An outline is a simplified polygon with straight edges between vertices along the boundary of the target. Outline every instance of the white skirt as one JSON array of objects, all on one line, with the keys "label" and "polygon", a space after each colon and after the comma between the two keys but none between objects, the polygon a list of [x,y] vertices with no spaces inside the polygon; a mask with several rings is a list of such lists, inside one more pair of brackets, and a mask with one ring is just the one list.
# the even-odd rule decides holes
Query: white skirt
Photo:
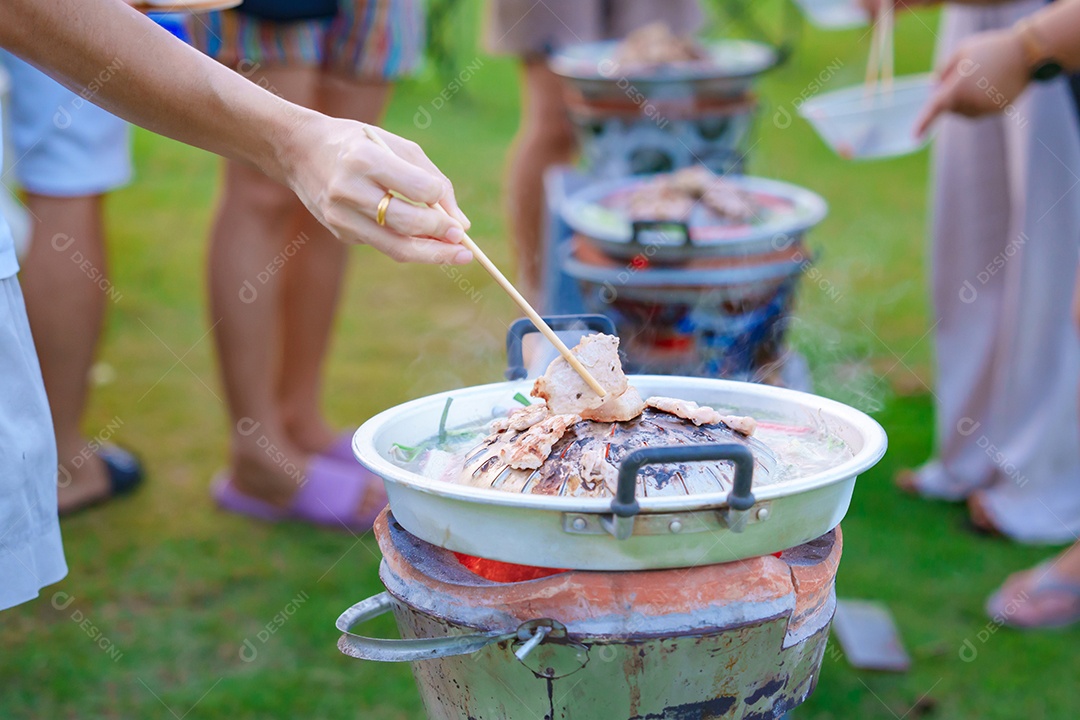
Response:
[{"label": "white skirt", "polygon": [[[1080,122],[1066,79],[1032,84],[1006,112],[974,120],[953,116],[943,118],[935,146],[932,254],[937,364],[937,442],[940,459],[936,472],[921,473],[920,488],[927,495],[959,500],[978,489],[997,528],[1017,541],[1054,543],[1072,541],[1080,530],[1080,343],[1069,312],[1080,246]],[[995,7],[949,6],[943,21],[940,51],[948,55],[962,40],[977,32],[1005,27],[1045,5],[1041,0],[1027,0]]]},{"label": "white skirt", "polygon": [[36,597],[41,588],[61,580],[67,573],[57,512],[57,455],[50,413],[22,296],[16,276],[0,279],[0,611]]}]

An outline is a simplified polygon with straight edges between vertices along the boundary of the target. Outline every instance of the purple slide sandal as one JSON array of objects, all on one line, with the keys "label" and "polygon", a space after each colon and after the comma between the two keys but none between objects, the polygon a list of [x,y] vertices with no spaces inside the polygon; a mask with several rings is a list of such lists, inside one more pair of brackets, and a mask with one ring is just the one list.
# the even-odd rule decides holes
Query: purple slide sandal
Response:
[{"label": "purple slide sandal", "polygon": [[358,464],[352,449],[352,441],[355,428],[353,430],[342,432],[339,436],[327,449],[320,453],[323,457],[332,458],[341,461],[354,464]]},{"label": "purple slide sandal", "polygon": [[305,481],[300,487],[289,507],[282,508],[242,493],[234,487],[228,474],[222,473],[215,478],[212,487],[212,494],[219,507],[224,510],[270,522],[291,520],[344,529],[360,533],[370,530],[376,517],[385,505],[385,501],[369,503],[373,509],[360,518],[355,513],[368,491],[384,493],[381,480],[354,461],[350,464],[322,455],[312,456],[306,468]]}]

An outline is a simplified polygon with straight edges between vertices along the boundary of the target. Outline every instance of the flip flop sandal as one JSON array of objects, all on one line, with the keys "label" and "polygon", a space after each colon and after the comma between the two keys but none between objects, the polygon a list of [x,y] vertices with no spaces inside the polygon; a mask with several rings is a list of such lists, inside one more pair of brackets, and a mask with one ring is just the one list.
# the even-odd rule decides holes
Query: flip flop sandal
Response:
[{"label": "flip flop sandal", "polygon": [[107,493],[65,510],[60,514],[64,517],[69,517],[80,512],[105,503],[112,499],[132,493],[145,480],[145,472],[141,462],[135,454],[115,445],[105,444],[93,453],[102,461],[105,467],[109,484]]},{"label": "flip flop sandal", "polygon": [[[1023,579],[1007,580],[1004,585],[988,598],[985,609],[988,615],[996,621],[1015,629],[1047,629],[1067,626],[1080,620],[1080,581],[1063,578],[1054,569],[1054,561],[1049,559],[1025,573]],[[1041,613],[1035,610],[1037,605],[1051,603],[1051,608]],[[1035,582],[1027,589],[1022,588],[1031,574],[1035,574]],[[1061,600],[1057,603],[1049,602],[1056,596]]]},{"label": "flip flop sandal", "polygon": [[356,514],[368,492],[383,492],[381,479],[354,462],[350,465],[323,455],[314,455],[307,464],[304,483],[299,488],[288,507],[280,507],[243,493],[236,489],[227,473],[219,474],[213,482],[212,494],[218,506],[224,510],[269,522],[294,521],[363,533],[371,529],[375,519],[386,502],[372,502],[370,510],[360,517]]}]

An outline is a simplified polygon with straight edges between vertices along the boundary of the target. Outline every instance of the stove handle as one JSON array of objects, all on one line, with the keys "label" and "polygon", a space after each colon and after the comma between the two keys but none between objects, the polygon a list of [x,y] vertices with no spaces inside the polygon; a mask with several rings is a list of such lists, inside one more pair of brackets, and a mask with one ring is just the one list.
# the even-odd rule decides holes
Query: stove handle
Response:
[{"label": "stove handle", "polygon": [[396,601],[389,593],[384,592],[353,605],[338,617],[335,627],[343,633],[337,645],[342,653],[357,659],[385,662],[409,662],[470,654],[480,650],[490,644],[517,638],[518,632],[502,633],[476,633],[437,638],[399,639],[384,639],[361,636],[350,632],[353,626],[380,616],[392,610]]},{"label": "stove handle", "polygon": [[[528,374],[523,357],[523,341],[525,335],[538,331],[529,318],[519,318],[512,323],[508,331],[506,341],[508,367],[505,374],[507,380],[518,380],[526,378]],[[544,316],[543,320],[555,331],[580,329],[582,328],[605,334],[616,335],[617,331],[612,320],[603,314],[572,314],[569,315]]]},{"label": "stove handle", "polygon": [[635,516],[641,511],[636,495],[637,476],[641,468],[647,465],[702,461],[729,461],[733,463],[735,470],[733,487],[727,498],[728,510],[728,526],[736,532],[742,531],[742,519],[755,502],[752,490],[754,458],[748,446],[736,443],[701,445],[657,446],[641,448],[632,452],[620,463],[616,495],[611,504],[612,515],[610,521],[604,523],[609,532],[621,541],[632,536]]}]

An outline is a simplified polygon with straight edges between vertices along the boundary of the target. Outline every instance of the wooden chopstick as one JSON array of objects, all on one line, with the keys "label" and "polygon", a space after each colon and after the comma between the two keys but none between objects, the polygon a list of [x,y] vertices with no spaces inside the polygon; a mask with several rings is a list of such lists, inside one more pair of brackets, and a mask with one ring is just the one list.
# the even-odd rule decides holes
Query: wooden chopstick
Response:
[{"label": "wooden chopstick", "polygon": [[[555,347],[561,355],[598,396],[605,397],[607,393],[594,377],[522,295],[466,233],[461,245],[470,250],[479,263],[514,301],[534,325]],[[392,155],[393,151],[370,126],[364,124],[365,132],[370,139]],[[396,197],[416,205],[420,204],[394,191],[389,191]],[[439,204],[428,206],[439,209],[449,217],[448,211]]]},{"label": "wooden chopstick", "polygon": [[891,92],[893,84],[894,58],[894,6],[891,0],[886,2],[885,12],[885,27],[883,31],[882,70],[882,83],[886,92]]},{"label": "wooden chopstick", "polygon": [[868,96],[883,87],[886,92],[891,92],[893,83],[894,57],[893,37],[894,33],[894,8],[891,0],[886,0],[884,8],[874,23],[870,52],[865,79],[865,91]]}]

